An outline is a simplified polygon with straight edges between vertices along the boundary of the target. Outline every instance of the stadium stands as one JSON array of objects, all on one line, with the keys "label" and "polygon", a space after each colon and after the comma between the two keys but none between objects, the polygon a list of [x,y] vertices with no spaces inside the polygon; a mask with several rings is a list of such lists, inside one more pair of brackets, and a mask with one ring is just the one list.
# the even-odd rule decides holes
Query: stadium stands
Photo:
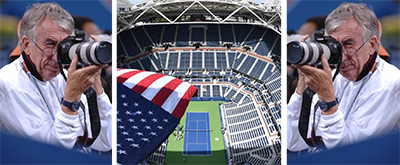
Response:
[{"label": "stadium stands", "polygon": [[167,141],[165,142],[163,142],[160,146],[153,154],[146,158],[147,161],[153,163],[160,164],[164,164],[165,156],[167,145]]},{"label": "stadium stands", "polygon": [[[189,25],[181,24],[178,25],[175,24],[171,25],[152,25],[139,27],[122,32],[118,36],[118,56],[122,55],[135,56],[141,53],[141,51],[145,51],[144,48],[150,45],[155,46],[159,46],[165,43],[171,43],[175,47],[185,47],[190,46],[195,42],[202,42],[204,46],[209,46],[213,47],[218,46],[223,46],[223,43],[233,43],[235,47],[240,47],[244,45],[248,45],[255,49],[251,52],[253,52],[266,57],[272,54],[280,55],[280,36],[272,30],[257,26],[243,24],[233,25],[212,25],[212,24],[200,26],[198,25],[194,27]],[[204,40],[204,36],[206,36],[206,41]]]},{"label": "stadium stands", "polygon": [[[124,62],[121,67],[153,71],[177,77],[194,85],[198,90],[198,96],[191,100],[224,100],[229,102],[220,105],[221,121],[224,128],[224,139],[228,156],[233,163],[270,164],[280,163],[280,143],[281,117],[280,113],[281,107],[281,79],[280,68],[270,58],[271,54],[280,54],[280,36],[272,30],[258,26],[242,24],[204,24],[198,25],[173,24],[169,25],[149,25],[127,30],[118,35],[118,54],[130,56]],[[149,162],[159,163],[163,159],[162,152],[158,151],[148,158]],[[148,45],[156,46],[151,53],[145,51]],[[193,46],[193,42],[203,42],[198,50]],[[164,43],[172,43],[168,50],[160,46]],[[223,43],[231,43],[234,45],[229,49],[224,47]],[[243,45],[249,46],[252,50],[242,50]],[[139,37],[141,42],[137,42]]]}]

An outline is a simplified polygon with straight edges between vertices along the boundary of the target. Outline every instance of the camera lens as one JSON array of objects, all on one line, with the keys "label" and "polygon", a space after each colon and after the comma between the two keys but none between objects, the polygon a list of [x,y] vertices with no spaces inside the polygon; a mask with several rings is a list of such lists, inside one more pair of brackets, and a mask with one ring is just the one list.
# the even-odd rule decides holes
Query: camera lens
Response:
[{"label": "camera lens", "polygon": [[298,64],[301,60],[303,57],[304,51],[302,47],[300,46],[298,42],[290,42],[287,46],[287,55],[288,53],[287,59],[289,63],[294,64]]},{"label": "camera lens", "polygon": [[99,44],[96,51],[97,53],[98,61],[99,61],[104,64],[107,64],[111,62],[112,60],[112,55],[111,57],[112,51],[112,47],[111,43],[107,42],[99,42]]},{"label": "camera lens", "polygon": [[111,44],[107,41],[101,41],[97,42],[85,42],[79,43],[72,45],[70,49],[68,54],[69,54],[70,59],[74,59],[73,58],[76,53],[79,57],[79,62],[85,64],[93,64],[97,65],[106,64],[110,63],[112,60],[112,48]]},{"label": "camera lens", "polygon": [[294,64],[302,65],[309,64],[318,64],[320,61],[320,57],[323,53],[324,54],[326,59],[330,59],[331,53],[329,47],[322,43],[312,42],[306,42],[294,41],[287,44],[287,55],[288,53],[287,59],[289,63]]}]

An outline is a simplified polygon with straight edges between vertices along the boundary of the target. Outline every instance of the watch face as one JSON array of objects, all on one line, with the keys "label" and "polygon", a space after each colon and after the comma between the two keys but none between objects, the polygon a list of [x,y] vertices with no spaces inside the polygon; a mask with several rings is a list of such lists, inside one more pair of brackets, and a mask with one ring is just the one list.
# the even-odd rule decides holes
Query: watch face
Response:
[{"label": "watch face", "polygon": [[327,103],[325,102],[321,102],[320,105],[321,110],[325,111],[326,109],[327,111],[328,106],[327,108]]},{"label": "watch face", "polygon": [[72,110],[76,111],[77,109],[78,111],[80,104],[79,106],[79,102],[75,101],[72,103],[71,109],[72,107]]}]

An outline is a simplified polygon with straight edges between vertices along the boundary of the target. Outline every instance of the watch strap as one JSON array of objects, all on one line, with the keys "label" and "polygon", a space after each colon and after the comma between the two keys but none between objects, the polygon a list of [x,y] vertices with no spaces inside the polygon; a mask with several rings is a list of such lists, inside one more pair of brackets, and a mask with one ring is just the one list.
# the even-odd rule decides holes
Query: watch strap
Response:
[{"label": "watch strap", "polygon": [[61,105],[63,105],[67,107],[73,111],[75,111],[79,110],[79,107],[82,107],[82,103],[80,101],[76,101],[70,102],[63,99],[65,98],[62,98],[61,103]]},{"label": "watch strap", "polygon": [[[335,106],[336,105],[338,105],[338,103],[336,99],[334,100],[329,102],[321,101],[320,104],[320,109],[324,111],[325,111]],[[327,107],[322,107],[322,106],[326,106]]]}]

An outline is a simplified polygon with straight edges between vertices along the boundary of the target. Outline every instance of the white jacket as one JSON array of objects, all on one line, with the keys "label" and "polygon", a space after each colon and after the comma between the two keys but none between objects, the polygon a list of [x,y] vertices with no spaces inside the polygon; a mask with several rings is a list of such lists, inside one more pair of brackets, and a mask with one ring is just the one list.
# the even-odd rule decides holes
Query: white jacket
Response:
[{"label": "white jacket", "polygon": [[[320,108],[317,108],[316,119],[317,127],[316,136],[322,136],[324,143],[328,149],[342,145],[357,142],[371,137],[389,132],[397,128],[397,125],[400,121],[400,72],[397,68],[378,57],[377,58],[378,63],[375,71],[371,74],[356,82],[348,81],[344,77],[339,74],[333,83],[336,97],[339,101],[338,111],[331,115],[321,115]],[[299,151],[309,148],[300,135],[298,128],[298,122],[301,109],[302,97],[295,92],[291,97],[290,101],[287,107],[288,111],[288,118],[287,122],[288,140],[287,145],[289,151]],[[314,109],[314,106],[319,99],[317,95],[314,95],[312,103],[309,124],[308,138],[311,138],[311,132]]]},{"label": "white jacket", "polygon": [[[38,80],[33,76],[26,73],[22,65],[23,57],[20,58],[5,66],[0,71],[0,127],[10,132],[35,139],[47,143],[62,146],[71,149],[74,145],[78,136],[83,136],[83,112],[80,108],[78,115],[67,115],[61,109],[60,101],[64,95],[64,91],[66,83],[61,74],[54,78],[50,81],[44,82]],[[101,130],[98,137],[91,147],[92,148],[101,151],[108,151],[112,149],[112,144],[111,140],[112,136],[111,112],[112,106],[107,96],[104,92],[97,96],[98,106],[101,122]],[[82,95],[81,100],[85,106],[89,136],[91,137],[90,121],[89,119],[88,106],[85,95]]]}]

